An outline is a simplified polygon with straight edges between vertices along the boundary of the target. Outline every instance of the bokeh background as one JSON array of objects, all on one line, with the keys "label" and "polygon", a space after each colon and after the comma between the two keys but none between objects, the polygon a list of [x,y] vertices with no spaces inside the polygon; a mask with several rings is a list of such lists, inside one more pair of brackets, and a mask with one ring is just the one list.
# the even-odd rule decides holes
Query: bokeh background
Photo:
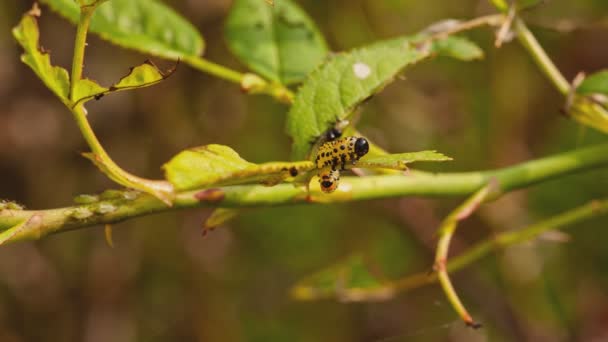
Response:
[{"label": "bokeh background", "polygon": [[[0,341],[556,341],[608,341],[608,236],[605,217],[578,224],[565,234],[550,234],[536,241],[499,250],[452,277],[464,301],[485,328],[475,331],[464,328],[435,284],[374,303],[340,303],[334,300],[299,302],[289,296],[290,287],[301,278],[358,252],[373,257],[379,249],[390,278],[431,269],[437,224],[460,200],[404,198],[327,206],[299,206],[251,210],[203,238],[199,227],[211,210],[191,210],[153,215],[114,225],[114,249],[106,246],[102,226],[65,233],[35,242],[0,247]],[[601,135],[581,127],[559,114],[563,101],[516,42],[494,50],[492,31],[484,29],[468,34],[488,52],[484,61],[466,63],[441,58],[416,66],[363,106],[359,129],[392,153],[434,148],[456,159],[451,163],[431,166],[438,171],[460,171],[496,168],[605,140]],[[89,105],[90,118],[99,137],[116,162],[136,174],[152,178],[162,176],[160,166],[183,148],[211,143],[228,144],[250,162],[288,160],[290,141],[283,131],[287,108],[267,97],[243,95],[236,85],[207,76],[182,64],[175,75],[160,85],[132,92],[119,93]],[[16,200],[29,208],[50,208],[68,205],[76,194],[99,192],[116,186],[79,154],[88,150],[69,114],[19,58],[20,51],[9,32],[32,2],[0,0],[0,198]],[[391,0],[298,0],[317,23],[335,52],[385,38],[412,33],[444,18],[469,18],[493,12],[486,0],[439,1]],[[604,0],[550,0],[525,15],[531,27],[568,80],[581,70],[591,72],[608,66],[608,3]],[[510,194],[483,209],[459,230],[453,249],[455,253],[496,232],[520,228],[608,194],[608,170],[599,170],[556,180]],[[202,31],[207,43],[207,59],[244,71],[227,49],[221,29],[230,5],[230,0],[176,0],[167,2]],[[88,41],[85,74],[108,85],[148,57],[113,46],[93,36]],[[52,51],[53,63],[69,67],[75,28],[44,7],[41,25],[43,47]]]}]

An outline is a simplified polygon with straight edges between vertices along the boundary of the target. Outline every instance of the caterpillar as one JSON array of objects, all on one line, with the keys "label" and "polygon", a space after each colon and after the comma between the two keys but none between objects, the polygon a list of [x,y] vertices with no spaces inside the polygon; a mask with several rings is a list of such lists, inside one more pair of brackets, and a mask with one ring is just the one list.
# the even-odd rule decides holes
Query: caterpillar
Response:
[{"label": "caterpillar", "polygon": [[365,138],[355,137],[346,137],[327,142],[321,145],[317,151],[315,161],[316,168],[320,170],[318,174],[322,192],[330,193],[336,190],[339,184],[340,176],[339,170],[345,170],[347,163],[353,164],[357,161],[369,151],[369,143]]}]

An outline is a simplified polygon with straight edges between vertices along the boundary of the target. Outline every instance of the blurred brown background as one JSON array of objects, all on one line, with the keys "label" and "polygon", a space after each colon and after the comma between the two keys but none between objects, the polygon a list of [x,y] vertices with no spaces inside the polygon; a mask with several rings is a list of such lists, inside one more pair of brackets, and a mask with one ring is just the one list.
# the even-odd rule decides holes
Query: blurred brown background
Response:
[{"label": "blurred brown background", "polygon": [[[392,278],[430,269],[435,241],[434,231],[443,216],[458,203],[457,199],[410,199],[404,198],[343,205],[282,207],[248,211],[237,220],[203,238],[199,229],[210,210],[188,210],[139,218],[114,226],[115,249],[107,247],[101,227],[56,235],[39,242],[0,247],[0,341],[534,341],[608,341],[608,235],[605,217],[582,223],[570,230],[567,244],[544,239],[498,251],[454,276],[455,285],[475,317],[485,324],[483,330],[469,331],[457,318],[437,285],[398,295],[387,302],[346,304],[333,301],[297,302],[288,297],[293,282],[356,251],[363,252],[385,240],[401,247],[389,257]],[[438,171],[462,171],[500,167],[604,140],[603,136],[580,127],[559,114],[563,101],[516,42],[494,50],[490,30],[479,30],[469,35],[488,52],[485,60],[469,64],[441,58],[415,67],[364,106],[359,128],[391,153],[434,148],[456,159],[452,163],[433,166]],[[88,106],[94,129],[114,160],[128,171],[151,178],[162,177],[160,166],[183,148],[212,143],[227,144],[253,163],[289,159],[289,140],[283,131],[286,108],[267,97],[243,95],[236,85],[212,78],[182,64],[174,76],[155,87],[114,94]],[[88,150],[69,114],[19,58],[20,51],[9,32],[32,2],[0,0],[0,198],[16,200],[29,208],[50,208],[68,205],[77,194],[98,192],[115,186],[79,154]],[[439,1],[391,0],[298,0],[318,24],[335,52],[414,31],[446,18],[468,18],[493,12],[486,0]],[[591,72],[608,66],[608,3],[604,0],[551,0],[525,15],[531,27],[569,80],[580,70]],[[498,231],[515,229],[608,194],[608,175],[605,169],[553,181],[511,194],[485,208],[465,223],[453,245],[455,252]],[[227,50],[221,30],[230,0],[176,0],[167,2],[199,28],[207,41],[207,59],[241,70],[245,69]],[[84,74],[108,85],[148,57],[113,46],[93,36],[89,40]],[[44,7],[41,26],[43,46],[51,50],[53,63],[69,68],[75,28]]]}]

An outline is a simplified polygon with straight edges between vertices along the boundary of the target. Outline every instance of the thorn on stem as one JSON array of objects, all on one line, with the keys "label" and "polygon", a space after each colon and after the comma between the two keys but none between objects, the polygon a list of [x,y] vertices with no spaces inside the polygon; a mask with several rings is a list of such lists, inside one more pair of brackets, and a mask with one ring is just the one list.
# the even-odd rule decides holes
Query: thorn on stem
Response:
[{"label": "thorn on stem", "polygon": [[481,323],[471,320],[469,321],[465,321],[466,326],[475,330],[482,328],[484,326]]}]

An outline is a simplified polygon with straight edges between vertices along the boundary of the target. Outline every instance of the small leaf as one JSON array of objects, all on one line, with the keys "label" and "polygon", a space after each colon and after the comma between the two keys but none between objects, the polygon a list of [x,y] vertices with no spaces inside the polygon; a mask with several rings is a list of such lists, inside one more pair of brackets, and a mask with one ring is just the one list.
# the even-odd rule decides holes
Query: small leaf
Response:
[{"label": "small leaf", "polygon": [[[545,0],[515,0],[514,2],[516,6],[517,10],[521,10],[535,6],[543,2]],[[509,8],[511,5],[505,0],[491,0],[491,1],[497,9],[498,9],[503,12],[507,12]]]},{"label": "small leaf", "polygon": [[[133,49],[148,54],[175,60],[184,56],[198,56],[202,54],[204,46],[203,38],[193,25],[170,8],[158,0],[113,0],[99,6],[92,18],[90,26],[90,31],[113,43],[126,48]],[[74,24],[78,22],[80,13],[80,8],[74,0],[40,0]]]},{"label": "small leaf", "polygon": [[64,103],[68,103],[69,91],[70,83],[68,73],[64,68],[51,65],[50,55],[41,48],[39,44],[39,37],[40,35],[36,18],[40,15],[40,11],[36,4],[32,9],[23,16],[18,26],[12,29],[13,35],[25,51],[21,57],[22,62],[28,65],[54,94],[55,93]]},{"label": "small leaf", "polygon": [[[315,141],[338,121],[348,119],[357,105],[379,91],[390,82],[407,66],[446,50],[446,47],[457,45],[457,43],[430,41],[426,35],[418,35],[409,37],[398,38],[373,44],[350,52],[337,55],[312,73],[297,93],[294,104],[288,114],[286,130],[293,139],[292,159],[297,160],[305,159],[311,147],[311,142]],[[471,56],[471,48],[465,51],[459,50],[458,56]],[[444,39],[450,41],[455,37],[448,37]]]},{"label": "small leaf", "polygon": [[216,208],[203,224],[203,235],[206,235],[208,232],[213,230],[219,226],[237,217],[239,213],[241,213],[243,209],[237,208]]},{"label": "small leaf", "polygon": [[102,95],[108,91],[108,89],[100,85],[96,82],[89,79],[84,78],[77,81],[74,90],[74,99],[75,99],[74,103],[78,103],[94,98],[94,97]]},{"label": "small leaf", "polygon": [[260,182],[269,185],[274,185],[290,177],[295,177],[301,172],[310,170],[314,168],[313,163],[308,161],[302,162],[274,162],[259,164],[251,163],[243,159],[233,150],[226,146],[213,144],[182,151],[163,166],[167,180],[169,180],[177,190],[187,190],[214,185],[241,184],[255,182]]},{"label": "small leaf", "polygon": [[602,94],[582,95],[574,94],[567,110],[568,114],[575,120],[587,126],[589,126],[604,133],[608,133],[608,97]]},{"label": "small leaf", "polygon": [[453,159],[435,151],[422,151],[420,152],[415,152],[395,154],[391,154],[375,156],[365,157],[355,164],[357,167],[368,168],[382,168],[404,170],[408,169],[407,165],[414,162],[427,161],[449,161]]},{"label": "small leaf", "polygon": [[324,59],[327,53],[327,46],[317,27],[304,11],[291,0],[284,0],[278,1],[271,7],[265,0],[235,0],[227,20],[225,30],[228,45],[235,55],[254,71],[271,80],[285,84],[300,82]]},{"label": "small leaf", "polygon": [[345,301],[361,301],[363,296],[366,300],[378,299],[384,299],[392,295],[392,291],[385,286],[385,282],[379,279],[370,271],[369,267],[365,264],[363,256],[359,254],[354,254],[345,260],[327,268],[301,281],[292,288],[291,294],[294,299],[306,301],[328,298],[335,298]]},{"label": "small leaf", "polygon": [[583,81],[576,89],[576,93],[587,95],[596,93],[597,94],[608,94],[608,70],[603,70],[586,77]]},{"label": "small leaf", "polygon": [[74,99],[78,99],[74,103],[79,103],[83,101],[87,101],[94,98],[98,99],[106,94],[119,91],[134,89],[150,86],[162,81],[173,74],[175,67],[165,73],[161,71],[149,60],[144,63],[131,69],[129,73],[112,86],[108,88],[106,88],[89,79],[83,79],[78,82],[75,88],[75,94]]},{"label": "small leaf", "polygon": [[484,54],[483,50],[478,45],[466,38],[454,36],[449,39],[438,40],[435,44],[435,51],[438,55],[443,56],[450,57],[464,61],[470,61],[483,58]]}]

